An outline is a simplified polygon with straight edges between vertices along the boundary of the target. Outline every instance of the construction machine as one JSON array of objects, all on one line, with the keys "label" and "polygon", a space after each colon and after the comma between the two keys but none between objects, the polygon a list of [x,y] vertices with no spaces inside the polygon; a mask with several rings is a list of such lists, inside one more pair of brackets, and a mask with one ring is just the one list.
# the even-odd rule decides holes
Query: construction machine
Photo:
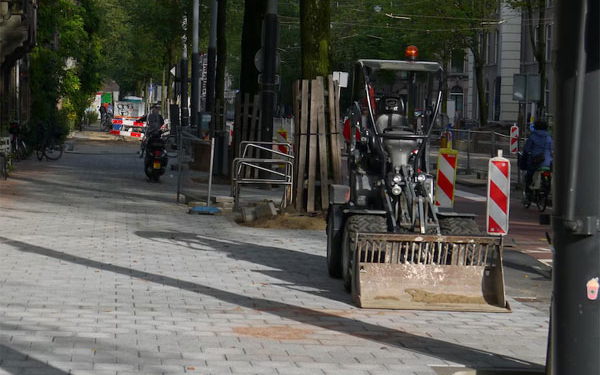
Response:
[{"label": "construction machine", "polygon": [[342,278],[358,307],[374,308],[473,311],[511,311],[505,298],[502,259],[502,241],[500,237],[482,235],[474,219],[475,215],[458,213],[436,206],[434,197],[435,179],[429,164],[429,137],[440,112],[442,97],[443,68],[436,62],[416,61],[417,49],[411,45],[407,51],[407,61],[377,60],[358,60],[355,66],[349,119],[351,128],[348,143],[348,185],[330,185],[330,204],[327,219],[327,262],[329,275]]}]

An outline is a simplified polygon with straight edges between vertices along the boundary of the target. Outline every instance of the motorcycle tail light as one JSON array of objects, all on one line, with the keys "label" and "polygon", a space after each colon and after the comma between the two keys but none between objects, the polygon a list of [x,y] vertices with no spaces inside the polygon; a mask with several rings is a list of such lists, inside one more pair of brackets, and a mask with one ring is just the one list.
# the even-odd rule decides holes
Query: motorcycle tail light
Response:
[{"label": "motorcycle tail light", "polygon": [[546,171],[544,173],[543,171],[543,176],[547,178],[551,177],[551,172],[547,171]]},{"label": "motorcycle tail light", "polygon": [[154,150],[154,155],[157,157],[161,156],[161,151],[157,151],[159,150],[155,151]]}]

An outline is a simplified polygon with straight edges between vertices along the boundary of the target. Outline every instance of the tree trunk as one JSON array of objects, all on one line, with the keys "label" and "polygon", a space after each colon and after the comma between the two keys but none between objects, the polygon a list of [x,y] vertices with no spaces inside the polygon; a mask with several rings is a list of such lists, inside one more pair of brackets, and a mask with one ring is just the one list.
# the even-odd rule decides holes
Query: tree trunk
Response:
[{"label": "tree trunk", "polygon": [[215,94],[215,99],[219,101],[222,106],[224,104],[225,79],[227,56],[226,23],[227,21],[227,0],[218,0],[219,4],[218,4],[217,51],[217,66],[216,71]]},{"label": "tree trunk", "polygon": [[331,18],[330,13],[330,2],[325,0],[301,0],[300,5],[301,41],[302,65],[302,75],[303,79],[312,79],[318,76],[326,76],[330,74],[331,64],[330,59],[331,53],[330,22]]},{"label": "tree trunk", "polygon": [[261,47],[262,24],[266,10],[267,0],[245,0],[243,28],[241,46],[241,57],[240,90],[241,94],[249,93],[251,97],[259,92],[258,77],[259,73],[255,66],[254,59],[256,53]]}]

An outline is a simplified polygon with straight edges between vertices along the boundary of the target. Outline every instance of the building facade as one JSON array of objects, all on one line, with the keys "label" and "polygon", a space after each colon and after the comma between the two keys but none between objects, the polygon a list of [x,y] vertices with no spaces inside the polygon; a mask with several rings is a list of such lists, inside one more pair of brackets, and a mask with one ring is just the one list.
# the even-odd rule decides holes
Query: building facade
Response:
[{"label": "building facade", "polygon": [[13,121],[27,122],[30,112],[30,96],[28,72],[29,63],[28,54],[35,45],[37,26],[37,0],[11,0],[9,1],[0,1],[0,126],[4,126]]},{"label": "building facade", "polygon": [[[507,124],[517,122],[519,114],[519,103],[513,100],[512,96],[513,90],[513,75],[520,73],[521,66],[522,24],[520,13],[502,2],[499,6],[496,16],[498,20],[496,25],[480,36],[481,54],[484,61],[483,78],[484,95],[488,116],[488,122],[503,123]],[[466,109],[467,117],[476,120],[480,118],[477,89],[475,78],[473,53],[469,52],[468,57],[468,68],[469,74],[468,85],[469,99]]]}]

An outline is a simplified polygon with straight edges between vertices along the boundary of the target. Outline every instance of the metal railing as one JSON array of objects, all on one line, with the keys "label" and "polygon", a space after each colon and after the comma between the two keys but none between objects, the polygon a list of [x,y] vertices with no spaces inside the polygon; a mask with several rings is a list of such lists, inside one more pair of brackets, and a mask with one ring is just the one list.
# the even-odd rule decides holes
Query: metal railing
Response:
[{"label": "metal railing", "polygon": [[[238,211],[239,207],[240,189],[241,185],[267,185],[276,184],[285,186],[281,203],[282,208],[287,207],[288,203],[292,201],[293,173],[293,164],[292,145],[288,143],[276,142],[257,142],[245,141],[240,143],[239,148],[239,157],[233,160],[232,165],[232,169],[231,196],[234,197],[234,209]],[[249,155],[257,155],[258,153],[269,154],[269,158],[254,157]],[[283,147],[287,152],[282,152],[274,149],[274,147]],[[278,166],[283,166],[283,171],[277,169]]]}]

